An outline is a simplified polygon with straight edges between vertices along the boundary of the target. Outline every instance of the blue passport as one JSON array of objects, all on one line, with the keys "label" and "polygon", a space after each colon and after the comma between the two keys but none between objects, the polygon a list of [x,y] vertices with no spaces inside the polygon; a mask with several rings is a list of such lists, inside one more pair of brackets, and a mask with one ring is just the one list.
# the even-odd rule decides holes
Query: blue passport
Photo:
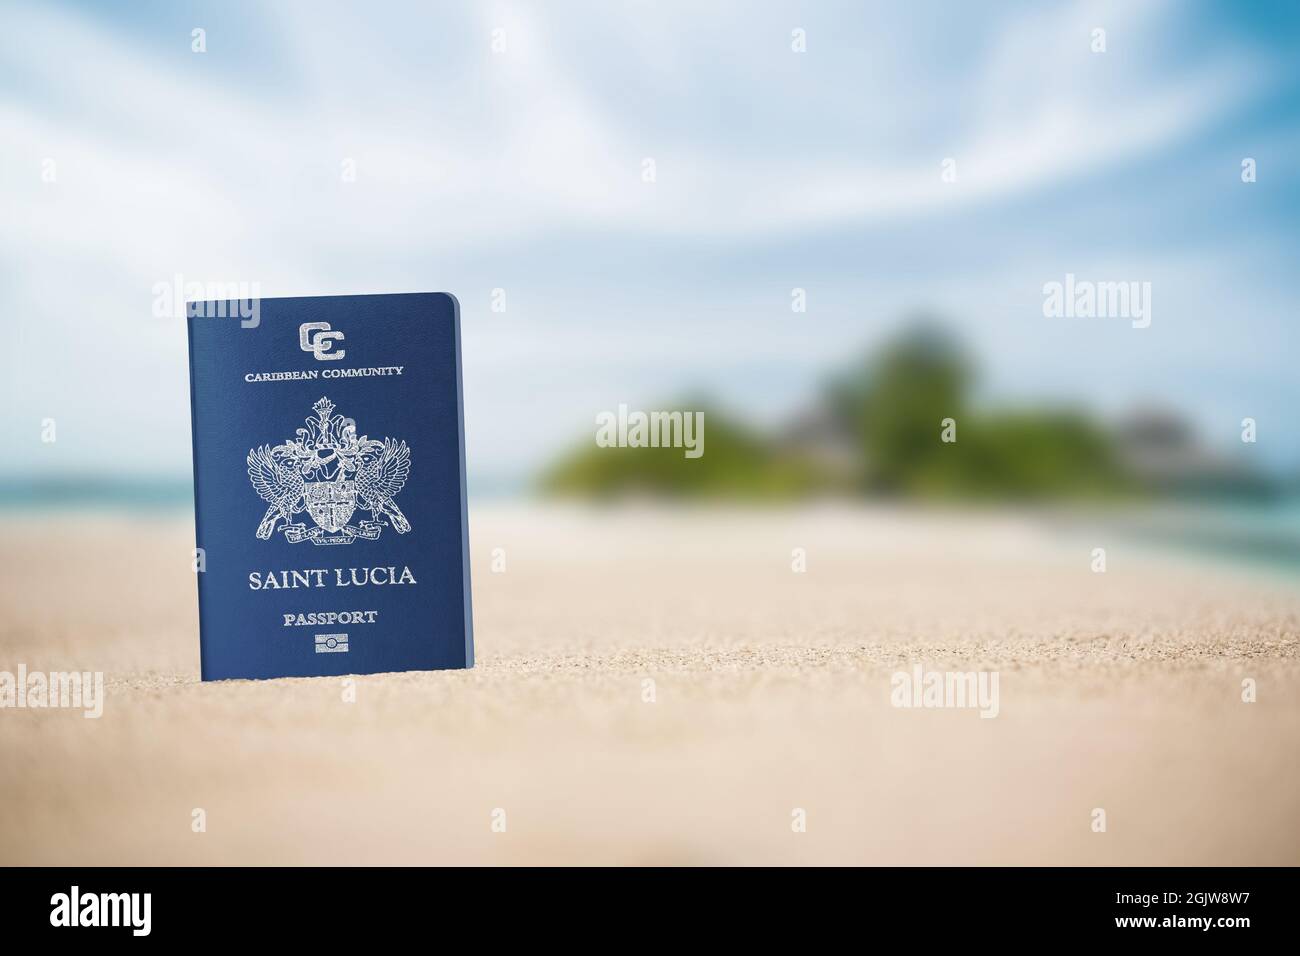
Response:
[{"label": "blue passport", "polygon": [[440,293],[188,302],[201,666],[203,680],[316,676],[471,667],[473,662],[459,316],[456,298]]}]

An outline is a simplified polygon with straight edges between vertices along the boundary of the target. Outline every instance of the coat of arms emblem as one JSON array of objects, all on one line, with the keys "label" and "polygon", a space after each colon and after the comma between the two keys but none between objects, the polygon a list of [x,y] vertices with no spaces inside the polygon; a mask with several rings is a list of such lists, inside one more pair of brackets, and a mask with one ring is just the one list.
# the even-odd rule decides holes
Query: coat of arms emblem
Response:
[{"label": "coat of arms emblem", "polygon": [[[333,413],[336,406],[324,396],[312,406],[317,416],[305,419],[307,427],[296,429],[296,438],[277,445],[262,445],[249,451],[246,464],[255,491],[270,504],[255,533],[259,539],[267,540],[279,529],[291,544],[309,540],[316,545],[349,544],[357,538],[377,540],[386,523],[399,533],[410,531],[410,524],[394,500],[406,482],[410,469],[410,451],[405,442],[386,438],[380,441],[357,435],[355,421]],[[305,510],[316,526],[293,520]],[[370,518],[352,522],[357,510],[370,512]]]}]

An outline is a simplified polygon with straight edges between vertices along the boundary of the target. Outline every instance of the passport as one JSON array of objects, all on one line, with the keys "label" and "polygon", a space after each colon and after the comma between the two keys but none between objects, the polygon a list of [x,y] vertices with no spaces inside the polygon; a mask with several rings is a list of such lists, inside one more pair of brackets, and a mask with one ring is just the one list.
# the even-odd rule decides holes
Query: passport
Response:
[{"label": "passport", "polygon": [[187,302],[192,415],[196,548],[202,679],[300,677],[471,667],[473,663],[459,312],[457,300],[445,292]]}]

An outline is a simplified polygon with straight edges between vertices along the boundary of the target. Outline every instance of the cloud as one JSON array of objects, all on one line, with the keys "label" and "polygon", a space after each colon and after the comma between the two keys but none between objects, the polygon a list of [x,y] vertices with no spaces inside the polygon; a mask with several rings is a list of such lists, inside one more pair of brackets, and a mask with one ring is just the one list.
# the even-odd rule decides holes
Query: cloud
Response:
[{"label": "cloud", "polygon": [[[1170,11],[1163,5],[1116,5],[1104,10],[1114,50],[1098,57],[1087,50],[1093,16],[1067,6],[998,25],[1000,38],[970,76],[944,79],[975,89],[970,116],[952,118],[946,149],[929,154],[890,148],[890,130],[879,130],[875,162],[711,142],[701,146],[660,119],[652,130],[590,91],[554,36],[575,21],[548,24],[540,7],[501,16],[490,10],[439,20],[439,11],[415,7],[392,22],[340,8],[327,15],[283,18],[246,29],[280,31],[270,46],[283,61],[284,89],[234,84],[210,63],[227,54],[215,39],[208,55],[175,56],[180,36],[165,50],[62,12],[27,6],[14,15],[13,32],[26,40],[5,58],[21,78],[0,101],[8,136],[10,182],[33,181],[13,197],[24,240],[152,264],[163,251],[186,253],[207,266],[264,261],[269,250],[306,272],[320,249],[360,241],[396,248],[414,239],[433,249],[585,229],[733,239],[913,215],[955,204],[995,200],[1058,183],[1178,141],[1238,104],[1259,82],[1255,72],[1229,50],[1185,76],[1149,75],[1125,48],[1159,46]],[[801,127],[829,125],[899,93],[897,78],[882,77],[875,85],[816,91],[801,114],[769,132],[773,140],[800,139]],[[396,28],[430,36],[448,27],[459,31],[458,62],[436,64],[389,55],[384,36]],[[48,216],[32,173],[40,156],[61,153],[65,189],[84,185],[73,231],[59,215]],[[657,56],[666,39],[647,46],[627,43],[638,28],[593,17],[589,45]],[[752,97],[730,86],[738,77],[720,70],[691,96],[759,101],[772,81],[755,79]],[[349,192],[336,173],[347,158],[355,160],[359,180]],[[774,50],[756,45],[748,54],[758,78]],[[641,161],[648,155],[657,161],[658,183],[641,182]],[[489,43],[493,28],[505,29],[508,51],[493,55]],[[940,160],[957,160],[958,183],[940,181]],[[670,24],[683,10],[641,10]],[[184,235],[167,235],[167,223],[185,225]]]},{"label": "cloud", "polygon": [[[55,453],[94,463],[111,457],[127,425],[156,437],[150,453],[175,464],[189,458],[184,326],[151,316],[151,288],[178,273],[199,281],[259,281],[264,295],[400,290],[527,273],[531,261],[595,244],[637,255],[648,249],[715,244],[733,257],[718,273],[674,277],[628,266],[598,308],[577,292],[563,303],[536,302],[528,331],[479,333],[485,377],[550,347],[572,377],[600,379],[656,317],[625,303],[666,300],[669,286],[690,286],[696,301],[731,302],[730,310],[692,311],[689,300],[662,326],[680,335],[699,325],[697,363],[736,354],[813,357],[844,347],[838,339],[803,345],[789,329],[734,349],[746,326],[738,311],[763,297],[736,258],[759,243],[789,242],[789,274],[819,268],[805,243],[836,230],[898,226],[963,210],[988,210],[1169,149],[1242,107],[1266,78],[1266,68],[1225,43],[1185,67],[1164,58],[1179,10],[1167,4],[1122,4],[954,14],[959,30],[907,9],[869,16],[852,5],[817,12],[808,54],[793,54],[784,11],[646,4],[629,8],[410,4],[375,12],[350,5],[195,10],[213,24],[206,55],[188,53],[188,29],[177,20],[119,25],[46,5],[18,5],[5,13],[10,42],[0,54],[4,228],[0,230],[0,302],[25,343],[6,357],[11,407],[24,422],[58,411],[80,439]],[[601,343],[590,338],[613,307],[634,323]],[[1108,28],[1109,52],[1088,52],[1089,30],[1099,21]],[[921,275],[895,282],[887,297],[903,298],[928,284]],[[909,61],[941,44],[956,51],[909,72]],[[956,158],[958,182],[942,183],[939,162]],[[641,365],[673,349],[671,342],[650,342]],[[655,158],[659,181],[641,182],[641,161]],[[57,184],[39,179],[46,158],[57,162]],[[492,30],[504,28],[508,51],[492,53]],[[341,163],[356,165],[357,182],[342,182]],[[582,276],[583,263],[570,256],[564,272]],[[30,461],[48,453],[19,443]]]}]

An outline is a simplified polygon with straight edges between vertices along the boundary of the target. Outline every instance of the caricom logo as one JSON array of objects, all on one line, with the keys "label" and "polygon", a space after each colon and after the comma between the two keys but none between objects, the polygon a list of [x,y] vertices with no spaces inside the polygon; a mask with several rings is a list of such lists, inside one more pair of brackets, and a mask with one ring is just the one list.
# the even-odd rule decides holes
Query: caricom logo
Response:
[{"label": "caricom logo", "polygon": [[322,361],[340,360],[345,357],[346,351],[342,349],[337,350],[333,348],[334,342],[344,340],[344,333],[340,331],[333,331],[328,322],[309,322],[301,324],[299,330],[300,348],[304,351],[313,353],[316,359]]}]

